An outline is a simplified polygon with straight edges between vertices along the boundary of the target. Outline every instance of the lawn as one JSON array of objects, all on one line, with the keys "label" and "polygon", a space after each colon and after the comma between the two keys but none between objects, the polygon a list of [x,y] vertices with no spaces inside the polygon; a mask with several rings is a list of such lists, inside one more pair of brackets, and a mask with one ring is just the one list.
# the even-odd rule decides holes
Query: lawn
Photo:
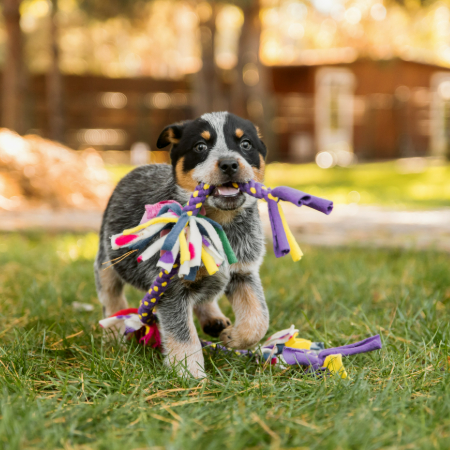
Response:
[{"label": "lawn", "polygon": [[[315,164],[307,164],[299,165],[274,163],[267,166],[265,183],[269,186],[288,185],[312,194],[332,199],[336,203],[345,204],[354,203],[390,206],[401,208],[425,208],[450,206],[450,165],[428,165],[424,159],[423,164],[418,173],[405,173],[405,167],[396,161],[377,163],[361,164],[346,168],[336,167],[329,169],[321,169]],[[113,166],[108,168],[116,182],[133,168],[129,166]]]},{"label": "lawn", "polygon": [[[96,298],[92,269],[97,240],[96,235],[17,235],[5,234],[0,241],[0,379],[0,449],[121,449],[317,449],[450,448],[450,377],[448,357],[450,306],[450,266],[447,254],[432,252],[419,253],[403,250],[385,250],[305,248],[305,258],[295,265],[287,258],[276,261],[270,249],[262,270],[262,278],[271,314],[271,332],[296,323],[304,337],[325,342],[327,346],[342,345],[380,332],[384,346],[382,351],[350,357],[345,360],[350,379],[320,378],[305,375],[297,368],[280,371],[237,356],[214,356],[206,358],[208,377],[204,384],[192,379],[181,379],[164,367],[159,352],[131,344],[122,349],[103,346],[97,322],[102,312]],[[72,305],[74,301],[95,305],[92,312],[76,311]],[[137,291],[128,290],[130,303],[137,305],[141,295]],[[229,312],[227,301],[223,300],[224,309]]]}]

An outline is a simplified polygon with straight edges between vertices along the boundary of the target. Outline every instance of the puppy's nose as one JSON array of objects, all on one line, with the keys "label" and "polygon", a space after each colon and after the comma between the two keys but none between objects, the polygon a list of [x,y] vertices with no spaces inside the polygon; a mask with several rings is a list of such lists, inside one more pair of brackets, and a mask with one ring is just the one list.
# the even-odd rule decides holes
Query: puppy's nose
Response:
[{"label": "puppy's nose", "polygon": [[235,174],[238,171],[239,165],[238,161],[234,159],[224,159],[220,161],[219,162],[219,167],[222,172],[227,175],[231,176]]}]

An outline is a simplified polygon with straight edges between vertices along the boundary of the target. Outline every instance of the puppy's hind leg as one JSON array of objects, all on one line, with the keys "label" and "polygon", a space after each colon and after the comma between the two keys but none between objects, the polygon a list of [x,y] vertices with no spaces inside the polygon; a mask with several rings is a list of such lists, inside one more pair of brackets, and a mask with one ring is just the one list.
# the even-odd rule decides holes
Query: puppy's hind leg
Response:
[{"label": "puppy's hind leg", "polygon": [[[94,267],[95,279],[97,292],[100,303],[103,305],[103,317],[108,317],[120,310],[128,308],[128,304],[123,291],[124,287],[124,283],[120,278],[113,268],[105,269],[102,265],[103,259],[101,256],[101,251],[98,252]],[[122,337],[125,330],[123,327],[111,328],[110,337],[114,339],[118,337]]]},{"label": "puppy's hind leg", "polygon": [[198,319],[200,323],[202,330],[207,334],[213,337],[218,337],[223,330],[231,325],[231,321],[223,314],[218,304],[218,300],[216,297],[212,302],[208,302],[197,304],[194,308],[194,312]]}]

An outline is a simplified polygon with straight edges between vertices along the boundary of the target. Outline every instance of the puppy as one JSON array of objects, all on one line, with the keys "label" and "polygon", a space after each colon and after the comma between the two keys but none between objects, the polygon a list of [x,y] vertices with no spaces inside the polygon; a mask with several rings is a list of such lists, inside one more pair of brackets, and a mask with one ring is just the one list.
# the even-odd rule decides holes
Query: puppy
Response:
[{"label": "puppy", "polygon": [[[197,185],[202,182],[218,187],[205,203],[206,215],[222,225],[239,262],[231,265],[224,262],[217,273],[210,277],[202,266],[195,281],[191,282],[175,277],[159,303],[157,310],[166,364],[177,366],[180,373],[190,372],[194,377],[204,377],[204,360],[193,317],[195,312],[204,332],[220,339],[227,346],[239,349],[251,347],[260,341],[268,329],[269,315],[259,274],[259,270],[265,251],[263,232],[256,199],[231,187],[231,182],[263,181],[267,149],[256,127],[249,121],[226,112],[206,114],[194,120],[170,125],[163,130],[157,141],[158,150],[171,145],[171,165],[159,164],[140,166],[124,177],[115,188],[104,213],[100,234],[100,244],[94,267],[97,291],[106,317],[128,306],[123,293],[124,284],[128,283],[141,290],[147,291],[160,270],[156,266],[159,254],[139,265],[134,254],[105,271],[102,264],[123,255],[127,250],[111,250],[110,237],[138,224],[147,205],[166,200],[174,200],[184,205]],[[235,315],[234,325],[222,314],[217,301],[224,292],[231,304]]]}]

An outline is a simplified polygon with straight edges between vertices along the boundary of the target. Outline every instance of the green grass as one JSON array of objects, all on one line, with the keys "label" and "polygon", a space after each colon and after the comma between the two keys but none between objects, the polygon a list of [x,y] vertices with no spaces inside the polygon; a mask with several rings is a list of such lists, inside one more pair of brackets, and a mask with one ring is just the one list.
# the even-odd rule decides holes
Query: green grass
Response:
[{"label": "green grass", "polygon": [[[269,186],[288,185],[312,194],[331,199],[336,203],[345,204],[356,202],[363,204],[390,206],[406,208],[425,208],[450,206],[450,165],[430,166],[420,173],[400,173],[397,161],[390,162],[363,164],[345,168],[335,167],[331,169],[322,169],[314,164],[295,165],[274,163],[267,166],[265,183]],[[133,168],[129,166],[114,166],[109,168],[113,178],[116,182]]]},{"label": "green grass", "polygon": [[[236,356],[206,357],[206,367],[209,375],[206,382],[180,378],[164,367],[158,352],[131,344],[122,349],[103,346],[97,322],[101,314],[94,287],[92,265],[97,243],[95,235],[5,235],[0,242],[0,449],[163,449],[358,449],[401,448],[446,449],[450,447],[450,376],[448,360],[450,305],[450,266],[447,253],[391,250],[306,248],[304,260],[295,264],[287,258],[276,261],[270,249],[261,272],[271,316],[271,332],[296,323],[303,337],[326,342],[327,346],[341,345],[381,332],[384,347],[382,351],[350,357],[344,360],[350,379],[325,378],[317,379],[293,368],[283,372]],[[93,304],[94,312],[75,312],[70,304],[75,301]],[[131,303],[137,305],[141,295],[130,289],[127,293]],[[227,302],[223,299],[222,306],[229,313]]]}]

